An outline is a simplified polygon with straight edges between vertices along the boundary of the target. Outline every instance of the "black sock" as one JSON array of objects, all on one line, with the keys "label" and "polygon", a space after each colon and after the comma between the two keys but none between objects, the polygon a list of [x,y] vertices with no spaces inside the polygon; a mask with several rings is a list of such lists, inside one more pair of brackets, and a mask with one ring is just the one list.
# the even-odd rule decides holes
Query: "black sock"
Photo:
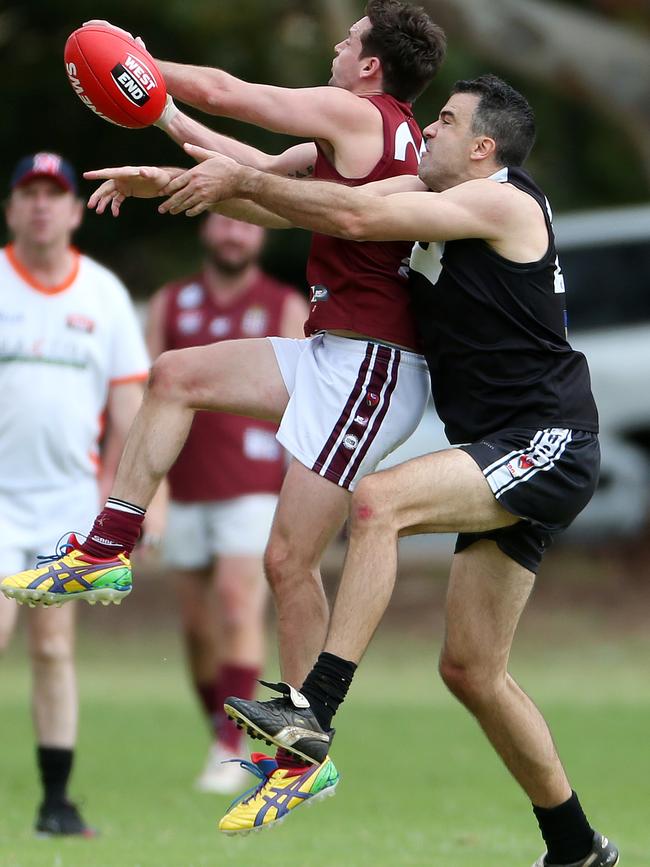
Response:
[{"label": "black sock", "polygon": [[312,709],[321,727],[327,732],[330,728],[332,719],[345,697],[357,667],[355,663],[343,659],[327,652],[322,652],[313,668],[305,680],[300,690],[309,701]]},{"label": "black sock", "polygon": [[562,865],[577,862],[586,857],[591,851],[594,835],[594,831],[589,824],[575,792],[572,792],[570,799],[554,808],[542,808],[533,805],[533,811],[537,819],[539,827],[547,847],[547,860],[550,865]]},{"label": "black sock", "polygon": [[49,804],[58,804],[65,800],[68,781],[72,768],[74,754],[72,749],[39,746],[37,750],[37,757],[44,796],[44,801]]}]

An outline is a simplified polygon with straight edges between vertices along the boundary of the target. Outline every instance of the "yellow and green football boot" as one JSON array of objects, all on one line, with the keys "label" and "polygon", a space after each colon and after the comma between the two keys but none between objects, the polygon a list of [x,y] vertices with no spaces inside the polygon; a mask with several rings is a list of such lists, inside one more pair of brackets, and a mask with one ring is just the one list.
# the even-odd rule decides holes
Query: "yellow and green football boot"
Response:
[{"label": "yellow and green football boot", "polygon": [[290,812],[304,804],[312,804],[334,794],[340,775],[328,755],[322,763],[313,766],[298,776],[285,769],[278,768],[276,760],[260,753],[252,753],[250,763],[241,759],[241,765],[259,778],[260,782],[233,802],[219,823],[219,830],[225,834],[242,835],[276,825],[284,820]]},{"label": "yellow and green football boot", "polygon": [[118,604],[132,591],[132,574],[130,561],[125,553],[120,553],[110,559],[95,558],[79,550],[79,543],[74,535],[70,535],[67,541],[58,547],[57,555],[40,557],[36,567],[5,578],[0,582],[0,589],[7,598],[15,599],[20,605],[25,602],[32,607],[38,605],[51,606],[78,599],[82,599],[92,604],[99,602],[107,605],[112,602]]}]

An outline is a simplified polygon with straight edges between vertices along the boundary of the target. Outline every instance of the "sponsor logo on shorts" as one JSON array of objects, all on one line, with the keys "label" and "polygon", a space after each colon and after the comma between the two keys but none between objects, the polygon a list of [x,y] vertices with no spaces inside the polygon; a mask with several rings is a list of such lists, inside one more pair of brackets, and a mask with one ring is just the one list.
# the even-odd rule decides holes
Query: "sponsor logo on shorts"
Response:
[{"label": "sponsor logo on shorts", "polygon": [[366,427],[368,425],[369,419],[369,418],[361,415],[357,415],[354,420],[355,423],[362,427]]},{"label": "sponsor logo on shorts", "polygon": [[349,434],[344,437],[343,442],[344,447],[349,450],[355,449],[359,441],[355,435]]},{"label": "sponsor logo on shorts", "polygon": [[317,284],[312,286],[311,287],[311,296],[310,303],[313,303],[321,301],[327,300],[329,296],[329,291],[327,287],[321,284]]},{"label": "sponsor logo on shorts", "polygon": [[380,398],[378,393],[372,392],[368,392],[366,395],[366,402],[368,406],[373,407],[377,406]]},{"label": "sponsor logo on shorts", "polygon": [[507,468],[514,479],[525,474],[525,473],[536,465],[535,461],[528,455],[521,455],[515,461],[511,461],[507,464]]},{"label": "sponsor logo on shorts", "polygon": [[142,107],[150,100],[149,92],[157,88],[157,84],[154,76],[146,65],[128,53],[123,64],[119,63],[111,70],[111,75],[116,84],[126,98],[135,105]]}]

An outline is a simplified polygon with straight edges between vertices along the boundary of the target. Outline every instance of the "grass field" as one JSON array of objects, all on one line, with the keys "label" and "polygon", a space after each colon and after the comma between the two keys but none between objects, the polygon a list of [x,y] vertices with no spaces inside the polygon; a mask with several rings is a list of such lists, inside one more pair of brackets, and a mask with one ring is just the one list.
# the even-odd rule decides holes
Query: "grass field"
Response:
[{"label": "grass field", "polygon": [[[129,633],[90,635],[86,617],[79,644],[82,720],[79,755],[72,790],[90,821],[102,829],[99,840],[36,840],[30,829],[38,795],[28,705],[28,672],[20,639],[1,663],[0,866],[11,867],[190,867],[222,864],[307,867],[396,867],[400,865],[459,867],[529,867],[542,849],[530,807],[489,749],[471,718],[449,698],[434,673],[438,640],[402,639],[390,633],[375,643],[356,679],[350,698],[339,715],[334,755],[342,777],[337,796],[309,810],[302,808],[280,827],[244,838],[222,838],[214,826],[228,800],[194,793],[191,784],[204,758],[207,737],[185,682],[180,648],[174,631],[150,633],[138,641]],[[648,736],[650,716],[649,639],[641,633],[596,640],[593,624],[585,622],[567,647],[565,623],[557,619],[516,645],[513,672],[546,713],[575,785],[594,825],[617,840],[622,850],[622,867],[649,867],[650,755]],[[97,611],[117,624],[118,613]]]}]

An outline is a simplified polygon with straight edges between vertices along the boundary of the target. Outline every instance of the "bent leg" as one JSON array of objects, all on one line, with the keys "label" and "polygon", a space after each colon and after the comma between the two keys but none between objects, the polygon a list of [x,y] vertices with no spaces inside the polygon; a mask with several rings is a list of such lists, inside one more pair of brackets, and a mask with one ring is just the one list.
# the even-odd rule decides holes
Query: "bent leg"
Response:
[{"label": "bent leg", "polygon": [[326,633],[329,611],[320,574],[320,560],[327,546],[340,530],[348,514],[350,495],[348,491],[313,472],[294,459],[286,475],[265,555],[265,568],[276,606],[281,670],[283,679],[291,684],[300,685],[322,648]]},{"label": "bent leg", "polygon": [[287,404],[288,396],[271,342],[264,338],[258,339],[227,341],[194,348],[163,353],[154,363],[141,407],[130,431],[111,493],[112,497],[145,507],[149,504],[162,478],[174,462],[187,437],[196,410],[231,412],[266,419],[279,420]]},{"label": "bent leg", "polygon": [[366,477],[361,481],[353,495],[350,513],[350,537],[343,572],[325,647],[326,651],[353,662],[359,662],[390,600],[396,579],[398,536],[416,533],[461,531],[477,532],[511,525],[519,520],[498,504],[476,463],[463,451],[450,449],[421,457]]},{"label": "bent leg", "polygon": [[446,608],[446,635],[440,662],[441,675],[449,688],[476,718],[496,751],[534,804],[541,807],[552,807],[565,802],[571,795],[571,789],[547,726],[540,712],[507,671],[509,655],[515,630],[534,583],[534,575],[500,551],[495,543],[483,540],[478,542],[453,558]]}]

